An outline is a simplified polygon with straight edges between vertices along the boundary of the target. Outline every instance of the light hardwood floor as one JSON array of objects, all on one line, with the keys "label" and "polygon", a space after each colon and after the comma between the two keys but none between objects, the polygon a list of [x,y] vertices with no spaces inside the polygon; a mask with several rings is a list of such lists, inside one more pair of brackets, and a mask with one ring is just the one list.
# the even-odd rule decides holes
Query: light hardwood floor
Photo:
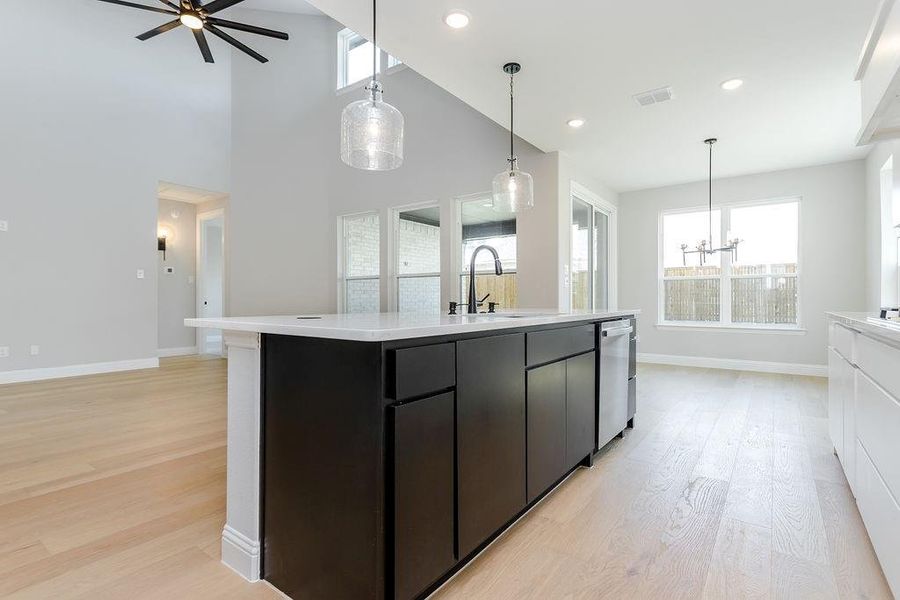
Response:
[{"label": "light hardwood floor", "polygon": [[[827,435],[824,379],[642,365],[639,377],[639,410],[636,429],[607,447],[590,470],[581,469],[435,595],[434,599],[755,598],[891,598]],[[0,387],[0,597],[38,599],[281,598],[264,584],[248,584],[219,563],[219,538],[224,519],[225,361],[192,357],[163,360],[161,369]]]}]

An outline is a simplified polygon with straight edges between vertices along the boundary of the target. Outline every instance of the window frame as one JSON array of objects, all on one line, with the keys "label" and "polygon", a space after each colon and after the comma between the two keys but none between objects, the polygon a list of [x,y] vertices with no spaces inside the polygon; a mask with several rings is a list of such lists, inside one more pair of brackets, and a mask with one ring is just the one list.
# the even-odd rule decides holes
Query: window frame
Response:
[{"label": "window frame", "polygon": [[[467,302],[468,291],[463,283],[469,272],[467,268],[461,267],[463,258],[463,237],[462,233],[463,227],[462,220],[463,204],[471,202],[480,201],[484,202],[492,201],[492,193],[488,191],[455,197],[454,224],[452,233],[450,258],[452,285],[450,298],[457,297],[460,304]],[[504,274],[513,274],[518,275],[518,216],[517,219],[517,230],[516,234],[517,252],[516,269],[509,269],[504,265]],[[480,274],[494,274],[493,269],[476,270],[476,276]],[[514,310],[519,307],[509,307],[499,306],[500,310],[505,309]],[[464,313],[468,307],[459,309]]]},{"label": "window frame", "polygon": [[[798,216],[797,239],[797,268],[794,274],[740,275],[733,275],[731,253],[721,253],[721,270],[718,277],[702,276],[665,276],[664,255],[664,218],[668,215],[709,211],[709,206],[697,206],[660,210],[658,219],[657,247],[657,329],[680,329],[738,331],[764,333],[805,333],[802,306],[803,277],[802,234],[802,195],[793,195],[758,200],[727,202],[713,205],[713,210],[720,210],[720,230],[723,241],[730,229],[732,209],[792,203],[796,203]],[[795,279],[797,292],[796,308],[797,324],[748,323],[732,321],[731,304],[732,282],[736,279],[752,279],[762,277],[789,277]],[[719,321],[671,321],[665,319],[665,282],[676,280],[703,280],[719,278],[719,296],[720,306]]]},{"label": "window frame", "polygon": [[[370,75],[358,81],[347,83],[347,77],[348,71],[347,58],[349,51],[355,46],[351,47],[352,42],[357,38],[364,43],[368,42],[368,39],[349,28],[344,28],[337,33],[336,55],[336,91],[337,95],[366,87],[371,79]],[[389,75],[405,67],[405,63],[376,46],[376,66],[378,75]]]},{"label": "window frame", "polygon": [[433,273],[420,273],[403,275],[399,274],[399,251],[398,247],[399,237],[399,223],[401,213],[418,209],[437,207],[441,211],[441,203],[437,200],[392,207],[390,211],[391,225],[387,248],[388,256],[388,304],[391,312],[399,312],[399,290],[400,280],[405,278],[438,277],[440,281],[441,297],[438,314],[441,314],[444,306],[443,292],[444,288],[444,279],[443,268],[445,263],[444,250],[444,241],[443,223],[438,225],[441,230],[440,257],[441,270]]},{"label": "window frame", "polygon": [[[376,210],[369,210],[338,215],[337,221],[337,312],[342,314],[347,313],[347,281],[374,280],[379,282],[378,307],[378,312],[383,312],[383,306],[381,290],[382,284],[382,255],[381,241],[383,234],[382,229],[382,218],[380,212]],[[379,242],[378,246],[379,256],[379,272],[377,276],[348,276],[346,267],[347,243],[346,220],[366,216],[374,216],[378,219],[379,233]]]}]

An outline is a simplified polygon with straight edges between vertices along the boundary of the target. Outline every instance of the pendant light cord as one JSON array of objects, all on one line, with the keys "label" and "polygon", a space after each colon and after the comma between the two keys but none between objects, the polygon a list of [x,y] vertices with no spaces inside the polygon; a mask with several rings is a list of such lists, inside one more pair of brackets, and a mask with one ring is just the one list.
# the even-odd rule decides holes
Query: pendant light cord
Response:
[{"label": "pendant light cord", "polygon": [[374,88],[377,81],[377,59],[379,50],[377,44],[377,0],[373,0],[373,72],[372,80],[373,82],[373,94],[374,92]]},{"label": "pendant light cord", "polygon": [[709,143],[709,176],[708,183],[709,205],[709,237],[710,251],[713,247],[712,232],[712,148],[713,144]]},{"label": "pendant light cord", "polygon": [[509,161],[511,166],[515,163],[514,146],[514,76],[511,72],[510,77],[510,157]]}]

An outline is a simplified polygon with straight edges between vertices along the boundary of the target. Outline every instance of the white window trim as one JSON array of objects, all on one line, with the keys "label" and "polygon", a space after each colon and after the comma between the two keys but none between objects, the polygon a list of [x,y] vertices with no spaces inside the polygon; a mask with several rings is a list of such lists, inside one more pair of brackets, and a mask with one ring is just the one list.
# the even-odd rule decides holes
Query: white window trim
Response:
[{"label": "white window trim", "polygon": [[[336,79],[336,96],[363,89],[372,81],[370,77],[346,85],[347,73],[347,54],[349,50],[349,41],[358,34],[350,29],[346,28],[338,32],[337,42]],[[382,49],[377,47],[377,70],[379,75],[387,76],[406,68],[406,65]],[[382,65],[387,65],[387,69],[382,69]]]},{"label": "white window trim", "polygon": [[[720,210],[721,227],[720,234],[724,238],[730,228],[730,212],[735,208],[760,206],[796,202],[798,206],[798,228],[797,237],[798,253],[797,272],[792,274],[755,275],[737,276],[731,274],[731,259],[722,255],[722,273],[718,276],[664,277],[663,234],[663,220],[667,215],[709,211],[709,206],[697,206],[663,210],[659,212],[657,238],[658,250],[657,263],[658,271],[657,276],[658,288],[656,328],[660,330],[694,330],[766,333],[784,333],[803,334],[807,331],[804,326],[802,303],[803,270],[802,239],[802,195],[793,195],[766,199],[729,202],[712,205],[713,210]],[[741,278],[766,277],[794,277],[797,282],[797,321],[795,325],[731,323],[731,280]],[[668,321],[664,319],[665,294],[664,281],[669,280],[696,280],[700,279],[720,279],[720,322]]]},{"label": "white window trim", "polygon": [[[346,313],[346,282],[357,280],[379,280],[379,289],[383,286],[382,277],[382,263],[379,259],[379,276],[346,276],[345,250],[346,246],[346,232],[344,224],[344,219],[369,215],[377,216],[379,220],[379,240],[382,236],[382,229],[381,214],[376,210],[368,210],[348,213],[337,216],[336,220],[337,230],[337,309],[337,313]],[[379,310],[383,313],[381,293],[379,293]],[[381,245],[379,241],[379,255],[381,255]]]},{"label": "white window trim", "polygon": [[[441,277],[441,309],[444,305],[443,295],[444,281],[444,276],[442,272],[428,273],[421,273],[400,276],[398,265],[399,254],[398,248],[400,214],[407,211],[428,208],[437,208],[441,210],[440,201],[431,201],[392,207],[390,211],[390,220],[391,224],[387,241],[388,269],[388,278],[389,284],[387,293],[389,310],[393,312],[399,312],[399,279],[413,277]],[[444,265],[443,222],[438,226],[442,229],[440,249],[441,253],[440,264]]]},{"label": "white window trim", "polygon": [[[572,302],[571,279],[573,256],[572,222],[575,198],[587,203],[595,209],[606,215],[608,219],[608,230],[607,251],[608,263],[607,267],[608,289],[608,310],[618,310],[618,274],[617,270],[618,260],[617,252],[618,242],[617,207],[578,182],[573,180],[570,184],[568,215],[569,224],[568,231],[568,267],[561,285],[568,300],[566,305],[571,309]],[[594,290],[592,290],[591,299],[592,307],[595,296]],[[592,280],[592,287],[596,284]]]}]

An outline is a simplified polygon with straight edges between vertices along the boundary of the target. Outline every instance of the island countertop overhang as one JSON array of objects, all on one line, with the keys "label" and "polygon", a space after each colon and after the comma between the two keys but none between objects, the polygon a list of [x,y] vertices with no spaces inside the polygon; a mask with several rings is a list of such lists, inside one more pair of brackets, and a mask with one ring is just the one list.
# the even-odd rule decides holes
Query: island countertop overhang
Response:
[{"label": "island countertop overhang", "polygon": [[377,342],[461,334],[508,329],[577,323],[638,316],[640,310],[583,311],[578,310],[562,312],[552,310],[531,309],[501,312],[493,314],[427,315],[396,313],[282,315],[184,319],[187,327],[219,329],[233,331],[355,341]]}]

